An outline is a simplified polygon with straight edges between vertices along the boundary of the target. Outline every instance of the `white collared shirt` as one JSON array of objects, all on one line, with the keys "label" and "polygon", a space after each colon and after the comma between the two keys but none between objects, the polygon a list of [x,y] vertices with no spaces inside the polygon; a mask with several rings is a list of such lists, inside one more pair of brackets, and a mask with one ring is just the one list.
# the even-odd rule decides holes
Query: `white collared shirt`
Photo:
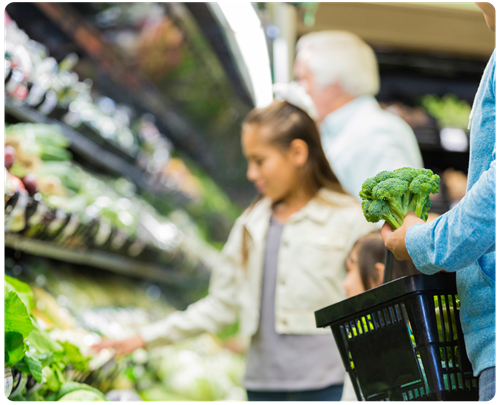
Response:
[{"label": "white collared shirt", "polygon": [[364,181],[369,178],[384,170],[392,170],[402,167],[410,167],[419,168],[423,167],[423,161],[416,138],[410,126],[402,119],[396,115],[381,109],[375,98],[371,96],[359,96],[353,100],[328,115],[323,121],[320,129],[323,148],[333,170],[345,190],[360,200],[358,194]]}]

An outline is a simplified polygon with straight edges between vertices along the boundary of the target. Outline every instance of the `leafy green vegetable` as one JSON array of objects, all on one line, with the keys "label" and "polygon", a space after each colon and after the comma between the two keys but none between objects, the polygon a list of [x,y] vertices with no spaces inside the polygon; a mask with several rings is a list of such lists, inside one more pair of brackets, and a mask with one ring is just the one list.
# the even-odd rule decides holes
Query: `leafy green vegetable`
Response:
[{"label": "leafy green vegetable", "polygon": [[104,394],[98,390],[86,384],[70,381],[72,382],[67,382],[63,384],[59,390],[56,395],[56,400],[60,400],[63,397],[72,392],[80,390],[87,390],[99,396],[102,400],[106,400]]},{"label": "leafy green vegetable", "polygon": [[16,293],[24,304],[30,313],[34,307],[33,294],[29,285],[21,281],[7,275],[5,275],[5,288],[7,291],[11,291]]},{"label": "leafy green vegetable", "polygon": [[45,381],[45,385],[46,385],[48,389],[55,392],[59,390],[59,389],[65,381],[65,379],[60,370],[54,365],[43,367],[42,372],[43,377]]},{"label": "leafy green vegetable", "polygon": [[63,348],[63,352],[61,356],[61,361],[67,364],[72,364],[73,368],[79,371],[83,371],[89,369],[89,357],[86,357],[81,354],[80,349],[76,346],[68,342],[61,343]]},{"label": "leafy green vegetable", "polygon": [[430,194],[439,192],[440,177],[428,169],[417,169],[406,167],[391,171],[384,171],[365,181],[359,194],[362,199],[362,207],[366,220],[370,222],[377,222],[383,219],[395,229],[399,228],[403,223],[404,219],[408,212],[414,212],[420,219],[427,220],[429,210],[431,205]]},{"label": "leafy green vegetable", "polygon": [[55,352],[53,353],[63,352],[63,348],[60,343],[57,342],[50,338],[47,332],[41,330],[36,321],[33,324],[33,330],[29,335],[26,340],[31,348],[35,348],[40,354],[47,352]]},{"label": "leafy green vegetable", "polygon": [[102,394],[100,395],[99,395],[94,392],[87,389],[82,389],[74,391],[73,391],[60,398],[59,401],[104,401],[106,400],[102,398]]},{"label": "leafy green vegetable", "polygon": [[13,366],[23,358],[25,350],[24,338],[26,338],[32,330],[33,326],[26,307],[17,294],[13,291],[7,291],[5,297],[5,318],[4,322],[5,340],[5,358],[6,366]]},{"label": "leafy green vegetable", "polygon": [[436,95],[427,95],[422,98],[422,106],[428,111],[430,115],[436,118],[440,127],[449,127],[460,128],[466,130],[468,126],[469,117],[471,110],[471,106],[464,100],[460,100],[455,95],[447,94],[441,98]]},{"label": "leafy green vegetable", "polygon": [[26,364],[28,371],[38,383],[42,382],[42,364],[39,359],[36,358],[28,355],[24,355],[23,362]]},{"label": "leafy green vegetable", "polygon": [[25,346],[23,337],[21,333],[17,332],[6,332],[5,335],[5,363],[6,367],[11,367],[17,363],[23,358],[25,350]]}]

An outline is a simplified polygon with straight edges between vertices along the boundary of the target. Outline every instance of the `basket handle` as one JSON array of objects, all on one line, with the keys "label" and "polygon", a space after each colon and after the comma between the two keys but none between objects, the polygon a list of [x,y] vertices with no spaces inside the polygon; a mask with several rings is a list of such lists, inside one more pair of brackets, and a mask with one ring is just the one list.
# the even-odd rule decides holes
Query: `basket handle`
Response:
[{"label": "basket handle", "polygon": [[383,284],[387,283],[387,282],[391,281],[393,272],[394,255],[390,250],[386,249],[385,260],[385,266],[383,280]]}]

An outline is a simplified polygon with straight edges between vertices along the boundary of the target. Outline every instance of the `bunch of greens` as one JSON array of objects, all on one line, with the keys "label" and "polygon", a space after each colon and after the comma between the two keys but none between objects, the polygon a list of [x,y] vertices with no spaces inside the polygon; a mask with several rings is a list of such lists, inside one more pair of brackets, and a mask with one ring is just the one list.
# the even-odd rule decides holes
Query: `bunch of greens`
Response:
[{"label": "bunch of greens", "polygon": [[212,401],[231,400],[236,401],[245,399],[245,393],[241,385],[244,372],[244,363],[243,356],[224,350],[214,338],[208,335],[203,335],[197,338],[166,347],[158,348],[149,354],[145,367],[141,370],[136,367],[130,371],[130,379],[134,382],[140,396],[147,401]]},{"label": "bunch of greens", "polygon": [[407,167],[389,171],[383,171],[365,181],[359,194],[362,199],[362,206],[365,217],[367,221],[376,223],[383,219],[395,229],[399,228],[403,223],[404,219],[408,212],[414,212],[420,219],[427,220],[429,210],[431,205],[430,194],[439,192],[440,177],[428,169],[417,169]]},{"label": "bunch of greens", "polygon": [[468,126],[469,116],[471,111],[471,107],[465,100],[461,100],[453,94],[447,94],[440,98],[436,95],[427,95],[422,98],[421,104],[428,112],[432,116],[437,119],[438,123],[441,128],[448,127],[460,128],[466,130]]},{"label": "bunch of greens", "polygon": [[[82,390],[93,391],[94,400],[105,400],[103,394],[84,384],[80,385],[75,389],[77,383],[66,381],[65,370],[72,368],[79,371],[89,370],[89,359],[83,356],[77,346],[67,342],[58,342],[52,339],[47,332],[41,329],[32,313],[34,306],[32,290],[27,284],[6,275],[5,280],[5,366],[31,376],[40,386],[39,390],[29,392],[25,386],[21,392],[16,392],[14,400],[54,400],[64,397],[69,400],[66,395],[73,391]],[[86,393],[85,400],[91,400],[89,396]]]},{"label": "bunch of greens", "polygon": [[[60,129],[55,125],[20,123],[21,124],[10,125],[5,127],[5,143],[12,146],[18,150],[21,146],[26,155],[33,155],[37,156],[44,161],[67,161],[71,159],[72,155],[67,149],[71,143],[65,136],[61,134]],[[14,174],[18,175],[17,171],[23,171],[22,159],[14,164]],[[20,177],[24,177],[23,173]]]}]

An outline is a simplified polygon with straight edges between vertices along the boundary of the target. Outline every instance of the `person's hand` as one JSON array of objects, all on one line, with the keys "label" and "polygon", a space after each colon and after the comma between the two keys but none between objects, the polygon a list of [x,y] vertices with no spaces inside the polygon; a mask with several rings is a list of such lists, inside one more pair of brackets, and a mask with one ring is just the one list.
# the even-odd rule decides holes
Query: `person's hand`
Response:
[{"label": "person's hand", "polygon": [[421,223],[425,223],[422,219],[418,218],[412,211],[406,216],[402,226],[394,231],[389,224],[385,223],[381,231],[381,235],[384,241],[386,248],[392,252],[397,260],[412,260],[407,250],[405,240],[406,233],[411,226]]},{"label": "person's hand", "polygon": [[114,348],[117,354],[125,354],[130,353],[136,350],[145,346],[145,343],[139,334],[132,337],[122,340],[103,339],[100,343],[96,344],[91,347],[91,350],[98,352],[103,349],[108,347]]}]

